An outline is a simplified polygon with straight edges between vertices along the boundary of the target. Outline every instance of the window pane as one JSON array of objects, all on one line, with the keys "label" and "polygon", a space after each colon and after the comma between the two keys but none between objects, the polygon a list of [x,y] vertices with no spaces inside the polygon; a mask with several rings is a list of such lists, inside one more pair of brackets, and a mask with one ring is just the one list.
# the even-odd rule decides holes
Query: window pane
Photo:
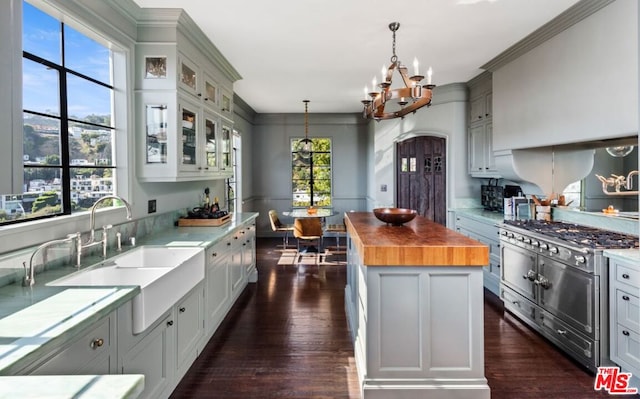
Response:
[{"label": "window pane", "polygon": [[112,141],[113,131],[110,129],[101,129],[94,126],[71,122],[69,126],[69,138],[70,166],[84,165],[89,166],[113,166],[113,148]]},{"label": "window pane", "polygon": [[67,25],[64,25],[65,55],[65,67],[92,78],[106,84],[111,84],[110,63],[110,50],[104,46],[78,32]]},{"label": "window pane", "polygon": [[83,121],[103,124],[106,126],[112,126],[111,116],[111,99],[112,91],[108,88],[94,83],[71,74],[67,74],[67,99],[69,118]]},{"label": "window pane", "polygon": [[329,153],[315,153],[312,155],[313,159],[313,165],[316,166],[330,166],[331,162],[331,157]]},{"label": "window pane", "polygon": [[99,198],[113,193],[114,186],[113,169],[97,168],[71,168],[71,199],[74,206],[74,211],[88,210]]},{"label": "window pane", "polygon": [[24,58],[23,59],[23,109],[58,116],[60,115],[59,74],[57,70],[48,68],[43,65]]},{"label": "window pane", "polygon": [[60,22],[27,3],[23,1],[23,50],[30,53],[57,64],[61,64],[60,27]]},{"label": "window pane", "polygon": [[61,162],[60,121],[57,119],[44,117],[27,113],[24,113],[23,120],[23,156],[24,164],[29,165],[35,164],[46,165],[55,165],[59,166]]}]

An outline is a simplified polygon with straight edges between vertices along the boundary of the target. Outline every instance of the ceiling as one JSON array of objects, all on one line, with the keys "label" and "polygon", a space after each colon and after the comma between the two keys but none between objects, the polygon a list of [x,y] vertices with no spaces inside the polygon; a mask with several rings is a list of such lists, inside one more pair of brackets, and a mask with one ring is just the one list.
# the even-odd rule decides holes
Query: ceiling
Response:
[{"label": "ceiling", "polygon": [[[480,67],[573,5],[578,0],[346,0],[239,0],[233,1],[207,0],[134,0],[140,7],[183,8],[243,77],[234,84],[234,91],[258,113],[304,113],[303,99],[310,99],[309,113],[346,112],[361,112],[364,85],[370,86],[374,75],[379,81],[382,65],[389,65],[392,52],[392,34],[388,27],[390,22],[400,22],[396,40],[396,54],[412,73],[414,56],[420,61],[421,75],[428,66],[433,67],[433,83],[437,85],[467,81],[481,73]],[[399,75],[394,75],[394,88],[400,80]]]}]

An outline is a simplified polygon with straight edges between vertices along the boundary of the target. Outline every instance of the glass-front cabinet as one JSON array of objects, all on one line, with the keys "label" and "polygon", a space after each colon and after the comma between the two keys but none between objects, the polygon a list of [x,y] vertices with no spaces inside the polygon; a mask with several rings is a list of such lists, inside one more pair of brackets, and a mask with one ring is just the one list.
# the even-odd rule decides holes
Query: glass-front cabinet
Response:
[{"label": "glass-front cabinet", "polygon": [[[135,86],[136,100],[137,168],[140,181],[150,182],[187,181],[230,178],[232,171],[233,83],[241,77],[211,43],[204,43],[198,27],[182,19],[176,14],[177,25],[172,27],[166,23],[166,14],[159,10],[145,9],[145,26],[139,29],[139,41],[136,45]],[[175,38],[164,41],[157,38]],[[182,34],[176,35],[178,29]],[[157,12],[157,20],[153,18]]]}]

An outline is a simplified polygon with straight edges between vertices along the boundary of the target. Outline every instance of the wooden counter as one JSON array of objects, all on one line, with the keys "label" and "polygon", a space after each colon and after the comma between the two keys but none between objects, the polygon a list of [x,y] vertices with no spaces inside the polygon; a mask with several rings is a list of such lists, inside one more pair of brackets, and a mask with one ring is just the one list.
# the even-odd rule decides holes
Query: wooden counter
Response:
[{"label": "wooden counter", "polygon": [[351,212],[346,215],[345,222],[355,245],[363,261],[367,266],[388,265],[414,265],[483,266],[489,264],[489,252],[488,247],[463,235],[420,216],[401,226],[388,225],[378,220],[372,212]]},{"label": "wooden counter", "polygon": [[483,266],[488,264],[488,246],[420,217],[402,226],[387,226],[371,213],[346,213],[347,237],[347,286],[345,292],[345,307],[355,349],[355,356],[362,399],[385,399],[392,398],[415,399],[427,397],[434,399],[490,399],[490,390],[484,375],[483,288]]}]

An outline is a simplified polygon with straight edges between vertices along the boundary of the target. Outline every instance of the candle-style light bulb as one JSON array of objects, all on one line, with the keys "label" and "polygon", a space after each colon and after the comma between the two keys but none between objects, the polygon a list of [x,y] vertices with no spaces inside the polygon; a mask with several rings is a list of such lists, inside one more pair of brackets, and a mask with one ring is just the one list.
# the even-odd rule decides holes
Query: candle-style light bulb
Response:
[{"label": "candle-style light bulb", "polygon": [[431,65],[428,69],[427,74],[427,84],[431,84],[432,82],[432,77],[433,71]]},{"label": "candle-style light bulb", "polygon": [[381,82],[385,82],[387,80],[386,78],[387,70],[385,66],[383,65],[381,70],[381,74],[382,78]]},{"label": "candle-style light bulb", "polygon": [[369,89],[368,91],[367,86],[364,86],[364,99],[367,100],[369,99]]},{"label": "candle-style light bulb", "polygon": [[418,76],[419,74],[419,63],[416,56],[413,61],[414,71],[414,76]]},{"label": "candle-style light bulb", "polygon": [[372,80],[372,92],[377,92],[377,87],[376,89],[377,83],[377,81],[375,75],[374,78]]}]

